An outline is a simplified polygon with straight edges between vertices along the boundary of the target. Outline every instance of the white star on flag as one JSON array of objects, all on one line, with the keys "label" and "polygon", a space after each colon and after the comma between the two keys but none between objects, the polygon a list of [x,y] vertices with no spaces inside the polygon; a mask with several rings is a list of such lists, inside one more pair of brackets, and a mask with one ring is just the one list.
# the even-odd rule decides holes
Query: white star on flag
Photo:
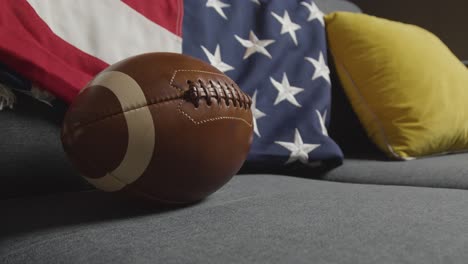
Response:
[{"label": "white star on flag", "polygon": [[291,153],[289,159],[287,160],[285,164],[288,164],[298,160],[302,163],[304,164],[308,164],[309,163],[309,159],[308,154],[315,149],[321,145],[319,144],[307,144],[303,143],[303,141],[298,129],[296,127],[295,131],[294,142],[295,143],[291,142],[275,141],[275,143],[287,149],[292,152]]},{"label": "white star on flag", "polygon": [[208,0],[206,4],[206,7],[209,7],[214,8],[217,13],[222,17],[227,20],[228,19],[227,17],[222,9],[222,8],[226,8],[230,6],[230,4],[227,4],[223,2],[220,0]]},{"label": "white star on flag", "polygon": [[253,31],[250,31],[249,37],[248,41],[247,39],[243,39],[236,35],[235,34],[235,38],[239,41],[241,45],[247,48],[243,58],[244,60],[251,56],[253,54],[257,52],[258,52],[270,58],[271,59],[272,58],[271,54],[267,51],[266,47],[276,41],[268,39],[264,40],[259,40],[257,36],[255,35]]},{"label": "white star on flag", "polygon": [[298,107],[302,106],[299,104],[294,96],[295,95],[303,91],[304,90],[303,88],[291,86],[287,77],[286,73],[283,73],[283,78],[281,83],[278,82],[271,77],[270,78],[271,83],[272,83],[278,92],[277,98],[276,99],[274,103],[274,105],[276,105],[282,101],[285,100],[289,101],[292,104]]},{"label": "white star on flag", "polygon": [[323,13],[312,0],[311,3],[309,3],[304,1],[300,3],[309,10],[310,13],[308,18],[307,21],[312,21],[316,19],[319,20],[323,27],[324,25],[324,15]]},{"label": "white star on flag", "polygon": [[214,54],[210,53],[203,45],[201,47],[208,59],[211,65],[223,72],[226,72],[234,69],[235,68],[227,64],[222,61],[221,56],[220,48],[219,43],[216,47]]},{"label": "white star on flag", "polygon": [[261,136],[258,129],[257,123],[257,119],[259,119],[265,116],[266,116],[266,114],[260,111],[256,106],[257,91],[256,89],[252,97],[252,102],[251,107],[252,113],[254,118],[253,119],[254,130],[255,134],[259,137],[261,137]]},{"label": "white star on flag", "polygon": [[330,83],[330,71],[326,63],[325,62],[324,57],[322,52],[320,52],[318,61],[310,57],[305,57],[305,59],[311,63],[314,67],[315,71],[312,77],[312,80],[322,77],[329,83]]},{"label": "white star on flag", "polygon": [[281,17],[273,12],[271,12],[275,19],[282,24],[281,33],[282,34],[290,33],[289,34],[297,47],[298,43],[295,30],[296,31],[302,28],[301,27],[301,26],[291,21],[291,20],[287,11],[285,9],[283,17]]},{"label": "white star on flag", "polygon": [[316,113],[318,117],[321,128],[322,133],[323,135],[328,136],[327,128],[326,127],[325,122],[327,114],[327,110],[326,109],[323,115],[318,111],[320,110],[316,110]]}]

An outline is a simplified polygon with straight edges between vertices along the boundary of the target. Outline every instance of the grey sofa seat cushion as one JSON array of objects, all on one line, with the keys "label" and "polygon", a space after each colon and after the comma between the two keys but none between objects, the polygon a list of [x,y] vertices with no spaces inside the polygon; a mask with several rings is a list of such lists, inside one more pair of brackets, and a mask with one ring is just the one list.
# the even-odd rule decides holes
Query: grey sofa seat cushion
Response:
[{"label": "grey sofa seat cushion", "polygon": [[236,177],[223,188],[208,199],[191,207],[163,211],[135,205],[96,191],[1,201],[0,234],[0,263],[252,263],[464,263],[468,257],[468,209],[468,192],[461,190],[371,185],[348,184],[272,175],[242,175]]},{"label": "grey sofa seat cushion", "polygon": [[342,166],[330,171],[323,176],[324,180],[355,183],[374,184],[415,186],[449,188],[468,189],[468,153],[462,153],[440,156],[423,158],[410,161],[393,161],[382,159],[383,160],[360,158],[349,158],[345,160]]},{"label": "grey sofa seat cushion", "polygon": [[72,167],[65,155],[60,142],[60,128],[66,106],[59,103],[52,108],[29,97],[18,94],[18,101],[13,110],[6,110],[0,111],[0,180],[0,198],[11,197],[77,190],[89,189],[88,185],[81,178]]}]

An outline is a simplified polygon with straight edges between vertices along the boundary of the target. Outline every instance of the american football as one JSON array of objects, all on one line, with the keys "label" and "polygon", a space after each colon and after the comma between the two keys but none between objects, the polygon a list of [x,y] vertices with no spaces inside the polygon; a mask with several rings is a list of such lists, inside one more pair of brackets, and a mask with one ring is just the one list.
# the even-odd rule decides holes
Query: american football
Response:
[{"label": "american football", "polygon": [[164,203],[186,203],[198,201],[213,193],[230,180],[232,176],[238,172],[247,156],[253,136],[252,114],[250,108],[252,101],[232,80],[210,64],[188,56],[172,53],[148,53],[128,58],[112,65],[100,73],[83,89],[70,106],[64,120],[61,137],[64,149],[72,163],[86,180],[99,189],[110,192],[120,192]]}]

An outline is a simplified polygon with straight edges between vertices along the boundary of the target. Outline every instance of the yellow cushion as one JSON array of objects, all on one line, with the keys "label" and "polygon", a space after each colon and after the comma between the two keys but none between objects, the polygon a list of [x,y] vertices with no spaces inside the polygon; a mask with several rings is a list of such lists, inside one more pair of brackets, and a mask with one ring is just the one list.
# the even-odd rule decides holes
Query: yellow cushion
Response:
[{"label": "yellow cushion", "polygon": [[337,12],[326,16],[326,24],[329,44],[337,69],[338,74],[353,108],[371,139],[389,156],[405,160],[423,156],[465,151],[468,150],[468,70],[435,35],[419,27],[361,14]]}]

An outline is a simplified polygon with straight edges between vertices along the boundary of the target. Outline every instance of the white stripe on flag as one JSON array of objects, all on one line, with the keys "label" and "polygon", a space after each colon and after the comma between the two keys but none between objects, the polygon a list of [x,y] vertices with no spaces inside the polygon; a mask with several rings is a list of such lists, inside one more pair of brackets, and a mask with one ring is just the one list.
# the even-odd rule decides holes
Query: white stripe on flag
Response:
[{"label": "white stripe on flag", "polygon": [[81,50],[110,64],[133,55],[149,52],[174,52],[181,53],[182,47],[182,39],[164,28],[151,21],[121,1],[115,0],[81,0],[77,1],[63,0],[46,1],[38,0],[27,0],[37,13],[49,26],[53,32],[66,41]]}]

